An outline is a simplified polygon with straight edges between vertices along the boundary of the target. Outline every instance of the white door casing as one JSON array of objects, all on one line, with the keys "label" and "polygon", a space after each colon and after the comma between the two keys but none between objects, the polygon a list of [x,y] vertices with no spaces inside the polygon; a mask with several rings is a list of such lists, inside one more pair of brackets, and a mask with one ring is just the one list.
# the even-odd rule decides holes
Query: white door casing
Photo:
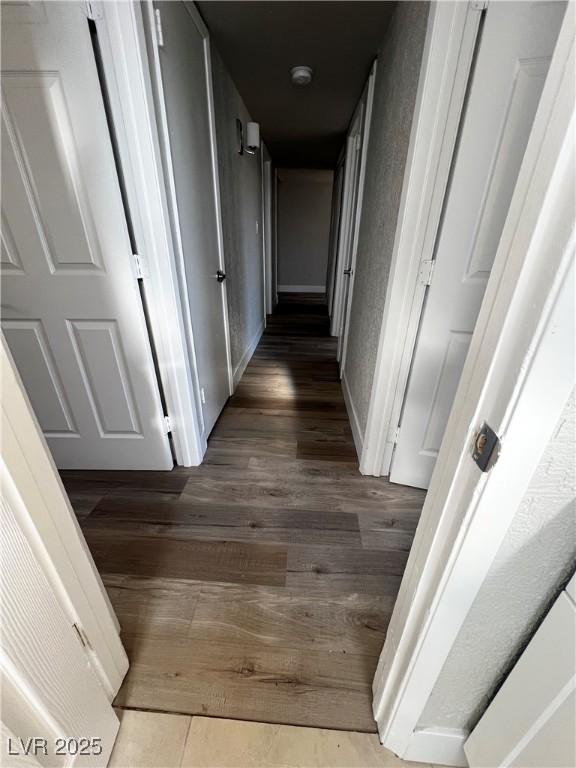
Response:
[{"label": "white door casing", "polygon": [[489,3],[475,63],[437,243],[433,275],[423,311],[390,472],[390,481],[423,488],[428,487],[475,325],[540,96],[563,16],[565,4],[561,2],[541,3]]},{"label": "white door casing", "polygon": [[348,291],[349,275],[345,273],[349,268],[354,222],[355,207],[359,169],[359,157],[361,146],[361,134],[363,105],[360,101],[355,114],[346,141],[346,152],[344,168],[344,182],[342,208],[338,238],[338,248],[335,271],[336,270],[334,290],[333,308],[331,320],[331,335],[338,337],[338,360],[341,351],[344,316]]},{"label": "white door casing", "polygon": [[196,365],[202,406],[204,437],[208,436],[232,390],[231,367],[225,282],[218,282],[217,274],[219,270],[225,273],[219,198],[219,183],[211,82],[211,69],[208,33],[192,4],[181,2],[147,4],[147,19],[152,40],[154,72],[153,79],[157,92],[157,107],[161,126],[174,236],[179,260],[183,299],[189,308],[190,338],[190,351]]},{"label": "white door casing", "polygon": [[576,606],[572,596],[576,587],[576,575],[566,589],[560,594],[466,742],[464,748],[469,764],[473,768],[489,768],[499,766],[523,768],[539,768],[544,765],[559,768],[572,768],[576,763],[576,741],[574,734],[576,719],[576,674],[574,656],[576,645]]},{"label": "white door casing", "polygon": [[340,369],[344,377],[349,325],[348,320],[351,311],[360,227],[369,140],[373,106],[377,62],[375,61],[372,66],[370,75],[362,97],[363,111],[363,116],[356,171],[355,190],[355,200],[352,229],[350,233],[350,244],[348,269],[350,270],[347,281],[342,323],[342,331],[340,335],[337,356],[340,363]]},{"label": "white door casing", "polygon": [[345,156],[342,152],[334,176],[332,206],[330,235],[329,240],[329,252],[326,285],[326,296],[329,316],[332,317],[335,286],[335,280],[339,239],[340,223],[342,211],[343,186],[344,176],[344,164]]},{"label": "white door casing", "polygon": [[138,286],[132,264],[132,254],[85,9],[82,3],[19,4],[2,10],[2,328],[58,466],[62,468],[141,469],[171,469],[173,465]]},{"label": "white door casing", "polygon": [[272,212],[272,185],[273,181],[272,170],[272,164],[269,153],[262,143],[262,189],[263,257],[265,279],[264,284],[264,321],[267,315],[272,313],[274,306],[274,297],[275,289],[274,285],[275,271],[273,263]]}]

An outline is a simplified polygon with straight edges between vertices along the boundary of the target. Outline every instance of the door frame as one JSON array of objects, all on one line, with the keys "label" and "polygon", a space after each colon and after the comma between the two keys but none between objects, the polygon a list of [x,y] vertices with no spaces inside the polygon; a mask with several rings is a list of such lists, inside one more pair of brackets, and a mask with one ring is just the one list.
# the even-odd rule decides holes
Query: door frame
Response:
[{"label": "door frame", "polygon": [[[345,143],[344,180],[342,203],[340,215],[340,224],[338,234],[338,247],[336,255],[334,292],[330,331],[331,335],[339,338],[341,333],[344,307],[344,278],[343,271],[346,253],[350,243],[350,230],[353,223],[354,212],[352,207],[353,183],[353,176],[355,156],[357,151],[355,147],[356,139],[351,137],[348,131]],[[357,107],[350,123],[349,132],[358,118],[358,112],[362,106],[361,102]],[[361,136],[361,122],[362,118],[360,115],[360,131],[357,136]]]},{"label": "door frame", "polygon": [[333,310],[333,303],[335,288],[335,282],[337,255],[339,246],[339,240],[340,226],[342,215],[345,154],[345,147],[343,147],[339,156],[334,173],[332,208],[329,244],[330,249],[326,283],[326,295],[329,317],[332,318]]},{"label": "door frame", "polygon": [[38,423],[4,336],[0,332],[1,411],[2,457],[0,461],[1,484],[7,500],[13,500],[12,509],[17,513],[34,553],[64,612],[85,643],[91,661],[109,701],[113,700],[128,669],[128,659],[119,636],[120,627],[81,531],[44,436]]},{"label": "door frame", "polygon": [[359,238],[364,192],[368,147],[369,142],[374,98],[375,82],[377,71],[377,59],[372,65],[366,88],[366,102],[364,107],[363,128],[361,135],[360,164],[355,208],[353,214],[353,227],[350,264],[351,272],[349,279],[348,293],[342,316],[343,330],[342,339],[340,343],[341,351],[339,356],[340,368],[342,374],[345,369],[349,324],[347,320],[351,312]]},{"label": "door frame", "polygon": [[[574,265],[576,248],[573,215],[576,193],[573,168],[576,161],[573,134],[576,115],[574,104],[574,10],[568,7],[551,63],[484,299],[397,600],[374,681],[373,707],[382,743],[404,759],[466,766],[463,745],[468,735],[464,730],[422,728],[417,724],[471,606],[484,581],[574,385]],[[479,471],[470,455],[476,432],[485,420],[494,429],[502,444],[499,460],[487,474]],[[525,439],[529,423],[531,440]]]},{"label": "door frame", "polygon": [[376,366],[374,374],[360,464],[362,475],[388,475],[427,286],[428,269],[433,259],[437,233],[478,34],[486,2],[433,0],[430,5],[427,28],[398,216],[390,271],[378,344]]},{"label": "door frame", "polygon": [[275,288],[273,284],[275,272],[273,268],[273,235],[272,231],[273,209],[272,197],[273,175],[273,169],[271,157],[263,141],[261,147],[262,206],[262,231],[263,253],[264,295],[264,327],[266,327],[266,317],[273,312]]},{"label": "door frame", "polygon": [[[165,141],[166,133],[165,112],[157,117],[152,76],[153,69],[159,66],[157,51],[149,52],[143,14],[148,13],[150,24],[154,21],[151,0],[147,0],[142,6],[136,2],[107,2],[93,0],[87,4],[87,13],[96,25],[107,89],[126,189],[127,198],[136,238],[144,264],[144,287],[152,332],[157,353],[159,371],[165,395],[176,461],[180,466],[195,466],[201,464],[207,445],[203,421],[198,374],[194,350],[194,334],[186,291],[181,241],[172,228],[169,201],[175,193],[171,172],[169,148]],[[204,40],[213,172],[214,176],[220,266],[224,271],[224,257],[210,52],[208,32],[193,4],[185,3]],[[226,285],[223,294],[229,389],[232,393],[232,375]],[[165,170],[163,151],[168,159]]]}]

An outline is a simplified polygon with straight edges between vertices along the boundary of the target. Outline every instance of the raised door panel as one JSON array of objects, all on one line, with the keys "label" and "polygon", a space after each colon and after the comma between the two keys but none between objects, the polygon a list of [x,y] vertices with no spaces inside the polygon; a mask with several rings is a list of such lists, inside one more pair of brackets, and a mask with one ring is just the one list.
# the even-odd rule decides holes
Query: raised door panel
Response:
[{"label": "raised door panel", "polygon": [[131,247],[85,7],[80,3],[52,2],[44,4],[12,3],[2,26],[2,226],[0,271],[2,276],[2,327],[25,386],[59,468],[141,469],[171,469],[173,464],[138,285],[131,264]]}]

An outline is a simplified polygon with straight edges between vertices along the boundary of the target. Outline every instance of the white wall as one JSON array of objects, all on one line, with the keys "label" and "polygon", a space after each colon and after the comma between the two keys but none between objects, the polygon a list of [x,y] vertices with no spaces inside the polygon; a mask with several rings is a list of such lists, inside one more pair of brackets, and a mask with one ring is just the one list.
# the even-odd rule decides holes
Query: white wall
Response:
[{"label": "white wall", "polygon": [[278,291],[294,290],[325,291],[329,241],[333,172],[329,170],[299,169],[278,169]]},{"label": "white wall", "polygon": [[568,402],[483,585],[475,600],[454,644],[418,724],[422,728],[451,728],[471,730],[478,720],[574,569],[576,554],[576,523],[575,508],[576,486],[574,459],[576,447],[576,406],[573,392]]}]

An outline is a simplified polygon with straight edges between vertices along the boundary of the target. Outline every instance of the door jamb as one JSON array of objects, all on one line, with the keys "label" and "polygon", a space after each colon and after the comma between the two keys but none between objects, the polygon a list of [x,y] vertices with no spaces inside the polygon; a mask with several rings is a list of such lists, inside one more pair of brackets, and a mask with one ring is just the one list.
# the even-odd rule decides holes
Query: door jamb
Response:
[{"label": "door jamb", "polygon": [[[573,173],[576,152],[573,135],[576,113],[574,105],[575,42],[573,35],[574,11],[568,6],[552,60],[457,393],[374,680],[374,711],[382,743],[404,759],[466,766],[463,746],[467,731],[419,727],[419,719],[463,623],[493,561],[574,385],[574,265],[576,248],[573,215],[576,185]],[[485,420],[501,439],[500,457],[488,474],[480,472],[470,454],[476,432]]]},{"label": "door jamb", "polygon": [[377,71],[377,60],[374,60],[367,83],[366,103],[364,113],[364,124],[362,134],[362,142],[357,195],[353,219],[353,237],[351,247],[351,259],[350,263],[351,273],[346,304],[343,308],[343,336],[341,345],[340,364],[340,369],[344,375],[346,359],[349,326],[348,320],[352,305],[357,256],[366,172],[368,147],[370,135],[374,96],[375,82]]},{"label": "door jamb", "polygon": [[273,312],[273,288],[272,284],[273,278],[272,257],[272,163],[270,155],[263,141],[261,147],[261,169],[262,191],[262,209],[261,213],[262,227],[264,291],[264,327],[266,327],[267,316]]},{"label": "door jamb", "polygon": [[193,358],[193,334],[188,305],[179,288],[180,278],[169,214],[165,178],[161,156],[160,134],[156,119],[150,69],[141,8],[137,2],[91,2],[90,11],[96,26],[131,215],[139,248],[148,272],[144,277],[144,285],[162,382],[171,423],[171,429],[177,464],[191,467],[201,463],[206,447],[195,360],[190,360],[188,336]]},{"label": "door jamb", "polygon": [[380,476],[388,474],[406,386],[426,289],[420,278],[423,262],[433,258],[436,237],[470,71],[485,3],[434,0],[431,4],[411,132],[390,271],[378,345],[378,350],[359,470],[364,474]]},{"label": "door jamb", "polygon": [[343,200],[345,149],[345,144],[341,150],[334,172],[334,175],[331,227],[329,240],[331,252],[329,258],[329,270],[327,271],[326,290],[326,294],[329,318],[332,318],[337,258],[339,243],[340,224],[341,220]]},{"label": "door jamb", "polygon": [[[344,179],[342,206],[338,236],[338,248],[336,256],[334,293],[330,332],[332,336],[340,337],[343,311],[343,300],[344,280],[343,271],[349,235],[350,221],[353,212],[350,198],[352,191],[351,177],[353,168],[355,148],[352,147],[353,141],[347,133],[345,144]],[[357,114],[356,109],[350,125],[353,125]]]}]

